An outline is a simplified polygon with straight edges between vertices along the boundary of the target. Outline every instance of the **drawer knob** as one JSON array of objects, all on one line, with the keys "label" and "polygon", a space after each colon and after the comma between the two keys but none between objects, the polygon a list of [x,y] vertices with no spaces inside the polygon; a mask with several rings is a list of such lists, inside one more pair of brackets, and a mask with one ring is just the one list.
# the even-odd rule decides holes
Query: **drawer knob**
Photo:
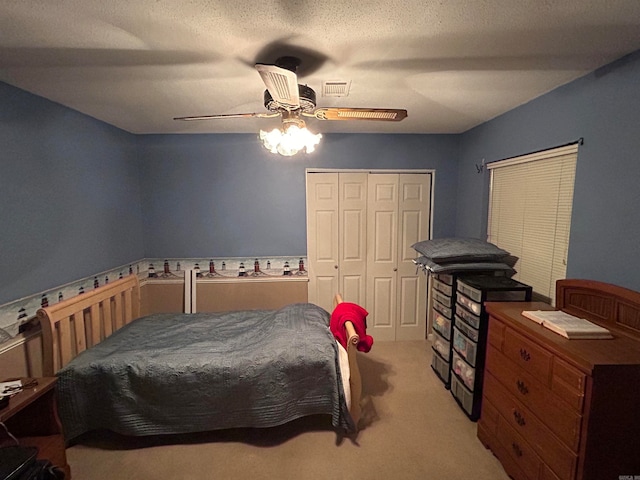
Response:
[{"label": "drawer knob", "polygon": [[524,382],[520,380],[517,380],[516,383],[517,388],[520,393],[524,395],[528,394],[528,388]]},{"label": "drawer knob", "polygon": [[515,420],[518,425],[522,427],[526,424],[525,418],[524,417],[518,410],[514,409],[513,414]]},{"label": "drawer knob", "polygon": [[527,350],[522,348],[521,348],[519,352],[521,357],[524,361],[529,361],[531,357],[531,356]]},{"label": "drawer knob", "polygon": [[512,443],[512,448],[514,452],[517,457],[522,457],[523,453],[520,447],[517,443],[513,442]]}]

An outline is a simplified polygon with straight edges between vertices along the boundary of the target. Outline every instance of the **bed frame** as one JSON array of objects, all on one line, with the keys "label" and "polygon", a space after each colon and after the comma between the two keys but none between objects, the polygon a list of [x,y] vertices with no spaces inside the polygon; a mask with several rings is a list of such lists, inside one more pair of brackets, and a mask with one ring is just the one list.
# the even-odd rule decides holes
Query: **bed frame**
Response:
[{"label": "bed frame", "polygon": [[[43,376],[52,376],[81,352],[99,343],[116,331],[140,316],[140,287],[137,275],[130,275],[126,277],[97,288],[91,291],[38,310],[37,315],[41,324],[43,343]],[[359,337],[351,322],[346,322],[345,327],[347,331],[348,345],[347,349],[350,371],[351,404],[350,412],[357,428],[360,415],[361,379],[356,354]],[[342,303],[342,297],[338,293],[334,299],[335,304]]]}]

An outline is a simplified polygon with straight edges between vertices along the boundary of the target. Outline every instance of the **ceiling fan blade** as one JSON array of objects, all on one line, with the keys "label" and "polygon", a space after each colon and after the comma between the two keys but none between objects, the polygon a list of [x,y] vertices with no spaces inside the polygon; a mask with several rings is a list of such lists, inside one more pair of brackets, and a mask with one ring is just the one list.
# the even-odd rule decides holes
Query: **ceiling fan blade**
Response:
[{"label": "ceiling fan blade", "polygon": [[251,117],[258,118],[272,118],[280,115],[280,113],[241,113],[239,114],[227,114],[209,115],[197,116],[175,117],[172,119],[177,120],[185,121],[202,120],[218,119],[231,118],[247,118]]},{"label": "ceiling fan blade", "polygon": [[298,86],[296,74],[292,71],[274,65],[256,64],[255,67],[261,76],[271,97],[277,102],[287,109],[296,109],[300,107],[300,103]]},{"label": "ceiling fan blade", "polygon": [[347,108],[330,107],[326,108],[319,108],[310,114],[304,113],[302,115],[312,116],[320,120],[361,120],[384,121],[400,121],[407,117],[407,110],[401,109],[388,109],[366,108]]}]

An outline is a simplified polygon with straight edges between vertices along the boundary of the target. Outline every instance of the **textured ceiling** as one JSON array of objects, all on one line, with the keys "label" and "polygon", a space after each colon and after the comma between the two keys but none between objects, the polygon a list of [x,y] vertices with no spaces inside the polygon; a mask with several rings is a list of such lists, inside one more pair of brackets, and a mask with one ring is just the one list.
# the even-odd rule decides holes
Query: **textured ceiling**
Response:
[{"label": "textured ceiling", "polygon": [[[184,122],[171,120],[176,116],[265,112],[261,97],[265,87],[253,66],[256,62],[273,63],[278,56],[294,54],[302,59],[298,81],[317,90],[317,106],[405,108],[410,116],[401,122],[330,121],[307,120],[308,127],[317,132],[460,133],[640,48],[640,0],[432,0],[387,1],[185,0],[0,0],[0,80],[67,106],[133,133],[247,133],[277,125],[279,120],[250,118]],[[322,81],[350,80],[349,97],[322,97]]]}]

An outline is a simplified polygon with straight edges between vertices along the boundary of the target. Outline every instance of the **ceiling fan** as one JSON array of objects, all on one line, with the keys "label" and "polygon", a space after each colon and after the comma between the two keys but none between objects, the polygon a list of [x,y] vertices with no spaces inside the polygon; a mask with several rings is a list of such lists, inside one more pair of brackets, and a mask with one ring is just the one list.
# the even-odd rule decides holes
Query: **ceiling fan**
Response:
[{"label": "ceiling fan", "polygon": [[255,66],[267,88],[264,94],[264,105],[270,113],[243,113],[177,117],[173,119],[186,121],[231,118],[241,118],[245,117],[270,118],[282,115],[285,120],[287,116],[297,116],[301,115],[315,118],[319,120],[363,120],[386,121],[400,121],[407,117],[407,111],[403,109],[353,108],[330,107],[326,108],[316,108],[316,94],[313,89],[305,85],[298,85],[296,71],[301,62],[297,57],[286,56],[277,59],[275,65],[257,64]]},{"label": "ceiling fan", "polygon": [[185,117],[175,117],[174,120],[208,120],[222,118],[241,118],[245,117],[262,118],[270,118],[282,115],[284,123],[291,118],[298,118],[302,115],[320,120],[378,120],[394,122],[398,122],[407,116],[407,110],[383,108],[344,108],[340,107],[316,108],[316,92],[311,88],[305,85],[299,85],[296,71],[301,62],[297,57],[279,57],[274,65],[269,65],[257,63],[255,67],[267,88],[264,93],[264,105],[269,113],[236,113],[217,115],[201,115]]},{"label": "ceiling fan", "polygon": [[371,120],[397,122],[407,117],[407,110],[380,108],[352,108],[332,107],[316,108],[316,92],[306,85],[299,85],[296,71],[301,62],[297,57],[288,56],[278,58],[275,65],[257,63],[255,67],[267,88],[264,93],[264,103],[267,113],[237,113],[214,115],[201,115],[185,117],[175,117],[174,120],[206,120],[228,118],[265,118],[282,117],[282,129],[275,129],[270,132],[260,131],[260,138],[267,149],[274,153],[290,156],[305,148],[307,153],[312,152],[323,136],[319,134],[315,135],[308,131],[302,116],[314,118],[318,120]]}]

